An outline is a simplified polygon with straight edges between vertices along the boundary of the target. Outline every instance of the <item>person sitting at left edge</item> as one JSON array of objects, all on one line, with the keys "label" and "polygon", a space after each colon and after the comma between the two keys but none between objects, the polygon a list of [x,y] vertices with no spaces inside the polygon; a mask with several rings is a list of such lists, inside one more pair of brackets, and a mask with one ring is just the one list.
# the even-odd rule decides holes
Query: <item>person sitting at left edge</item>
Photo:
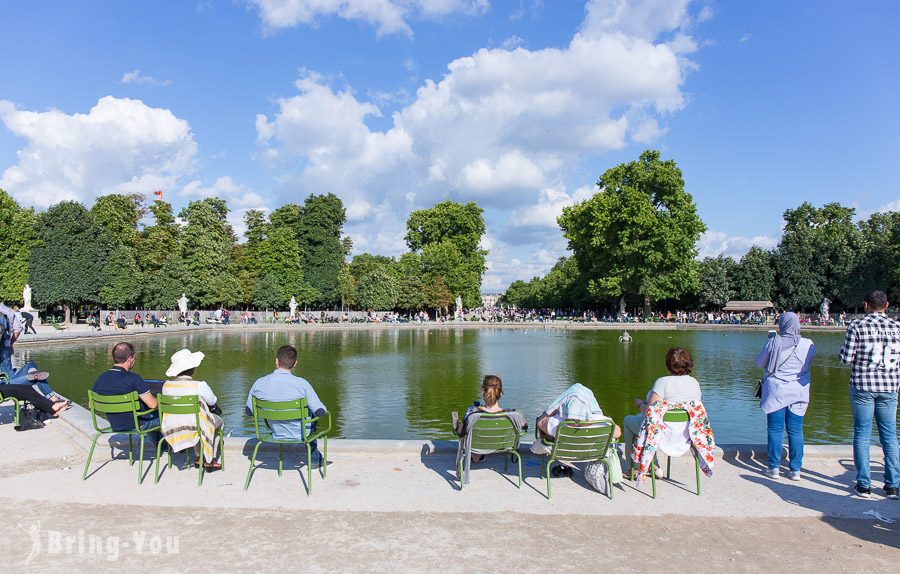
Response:
[{"label": "person sitting at left edge", "polygon": [[[141,376],[131,371],[134,365],[136,352],[132,344],[125,342],[120,342],[114,346],[112,351],[113,367],[98,376],[91,391],[101,395],[118,395],[136,391],[145,408],[141,410],[156,409],[158,403],[150,388]],[[132,413],[109,413],[107,419],[113,431],[135,431]],[[151,428],[159,425],[159,415],[155,411],[141,416],[138,420],[141,429]],[[149,435],[153,440],[158,442],[163,437],[158,430]]]}]

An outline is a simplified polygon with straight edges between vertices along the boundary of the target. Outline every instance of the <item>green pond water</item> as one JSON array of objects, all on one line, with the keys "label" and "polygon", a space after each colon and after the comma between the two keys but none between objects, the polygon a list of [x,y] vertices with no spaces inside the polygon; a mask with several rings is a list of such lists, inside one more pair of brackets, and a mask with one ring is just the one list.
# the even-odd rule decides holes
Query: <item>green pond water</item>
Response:
[{"label": "green pond water", "polygon": [[[226,430],[234,436],[252,436],[252,420],[243,416],[243,406],[253,381],[274,369],[274,351],[284,343],[297,346],[300,358],[295,373],[309,380],[334,416],[336,437],[397,439],[450,438],[449,412],[463,410],[479,397],[480,380],[484,374],[498,374],[505,384],[501,406],[523,410],[530,421],[571,383],[579,382],[593,389],[604,412],[618,421],[633,412],[632,399],[644,396],[656,378],[665,374],[664,355],[671,346],[683,346],[695,356],[695,371],[719,443],[765,443],[765,419],[752,394],[761,372],[752,362],[766,340],[765,332],[679,331],[635,331],[632,344],[618,343],[618,331],[535,329],[403,329],[304,331],[301,326],[295,331],[258,331],[222,330],[131,338],[138,351],[135,371],[148,379],[162,379],[172,353],[184,347],[207,354],[195,376],[208,382],[217,394],[224,411]],[[818,352],[812,368],[812,397],[805,424],[807,443],[849,443],[852,436],[852,418],[848,401],[848,370],[836,359],[843,337],[838,333],[803,333],[814,341]],[[112,343],[108,341],[21,348],[16,354],[51,372],[50,381],[59,392],[84,405],[87,392],[98,374],[110,366],[109,351]]]}]

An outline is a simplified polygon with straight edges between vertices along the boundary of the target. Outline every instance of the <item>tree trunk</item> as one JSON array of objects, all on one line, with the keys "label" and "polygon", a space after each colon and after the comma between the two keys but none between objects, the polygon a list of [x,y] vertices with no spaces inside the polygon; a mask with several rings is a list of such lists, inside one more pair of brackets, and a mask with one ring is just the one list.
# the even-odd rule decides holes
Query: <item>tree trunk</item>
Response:
[{"label": "tree trunk", "polygon": [[652,311],[651,308],[651,301],[649,295],[643,294],[644,301],[644,305],[643,309],[644,313],[644,319],[647,320],[650,316]]}]

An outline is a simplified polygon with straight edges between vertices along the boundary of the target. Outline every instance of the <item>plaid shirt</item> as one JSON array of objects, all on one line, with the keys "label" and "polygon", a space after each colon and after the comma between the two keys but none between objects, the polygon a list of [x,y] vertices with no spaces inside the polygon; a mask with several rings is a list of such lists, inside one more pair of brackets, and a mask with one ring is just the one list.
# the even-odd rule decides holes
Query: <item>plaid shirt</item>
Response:
[{"label": "plaid shirt", "polygon": [[883,313],[870,313],[863,318],[852,321],[846,331],[845,340],[839,355],[841,361],[851,365],[850,384],[860,390],[878,393],[896,393],[900,384],[900,322],[891,319]]}]

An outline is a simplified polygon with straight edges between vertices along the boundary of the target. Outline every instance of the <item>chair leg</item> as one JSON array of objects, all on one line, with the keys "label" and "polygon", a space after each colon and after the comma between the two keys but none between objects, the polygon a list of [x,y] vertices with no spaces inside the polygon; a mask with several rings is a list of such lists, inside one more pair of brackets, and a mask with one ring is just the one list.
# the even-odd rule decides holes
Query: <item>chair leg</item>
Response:
[{"label": "chair leg", "polygon": [[219,428],[219,452],[221,468],[224,473],[225,468],[225,464],[224,441],[224,430]]},{"label": "chair leg", "polygon": [[322,464],[322,475],[323,479],[327,477],[327,436],[324,436],[323,439]]},{"label": "chair leg", "polygon": [[133,450],[132,435],[128,434],[129,442],[129,464],[133,466]]},{"label": "chair leg", "polygon": [[671,462],[672,457],[667,455],[667,459],[666,478],[668,480],[670,480],[670,476]]},{"label": "chair leg", "polygon": [[278,476],[280,477],[282,476],[283,466],[283,445],[279,443],[279,459]]},{"label": "chair leg", "polygon": [[549,501],[551,497],[550,471],[550,466],[552,462],[552,458],[548,457],[544,470],[546,474],[547,488],[547,497]]},{"label": "chair leg", "polygon": [[97,440],[102,433],[96,433],[93,438],[91,446],[88,457],[86,461],[82,479],[85,480],[87,475],[92,457],[96,444]]},{"label": "chair leg", "polygon": [[460,490],[462,490],[464,485],[464,474],[463,476],[464,468],[464,458],[461,458],[457,465],[457,469],[459,480],[460,486]]},{"label": "chair leg", "polygon": [[202,451],[203,448],[202,443],[202,437],[199,443],[201,451],[198,455],[199,468],[198,483],[198,487],[202,485],[203,478],[205,469],[204,462],[205,462],[205,458]]},{"label": "chair leg", "polygon": [[262,443],[260,440],[256,445],[253,452],[250,463],[250,466],[248,470],[247,476],[245,480],[244,491],[246,491],[249,485],[255,465],[255,461],[257,454],[258,450]]},{"label": "chair leg", "polygon": [[143,473],[142,472],[142,468],[144,457],[144,437],[143,433],[140,437],[140,447],[139,462],[138,479],[138,483],[142,484]]},{"label": "chair leg", "polygon": [[701,487],[700,486],[700,473],[699,454],[694,456],[695,464],[695,474],[697,491],[697,495],[699,496]]},{"label": "chair leg", "polygon": [[650,474],[651,478],[652,494],[653,499],[657,498],[656,497],[656,484],[655,469],[651,463]]},{"label": "chair leg", "polygon": [[601,463],[605,466],[608,479],[608,496],[612,501],[613,497],[613,483],[610,463],[604,459]]},{"label": "chair leg", "polygon": [[[160,440],[157,444],[156,458],[154,464],[155,471],[154,474],[154,483],[158,485],[159,477],[159,463],[161,456],[161,451],[164,440]],[[171,461],[171,455],[170,458]]]},{"label": "chair leg", "polygon": [[311,445],[308,443],[306,443],[307,455],[307,485],[306,489],[308,497],[311,493],[312,485],[312,466],[311,468],[312,452]]},{"label": "chair leg", "polygon": [[516,454],[516,458],[518,469],[518,488],[522,489],[521,488],[522,484],[522,463],[521,456],[517,451]]}]

